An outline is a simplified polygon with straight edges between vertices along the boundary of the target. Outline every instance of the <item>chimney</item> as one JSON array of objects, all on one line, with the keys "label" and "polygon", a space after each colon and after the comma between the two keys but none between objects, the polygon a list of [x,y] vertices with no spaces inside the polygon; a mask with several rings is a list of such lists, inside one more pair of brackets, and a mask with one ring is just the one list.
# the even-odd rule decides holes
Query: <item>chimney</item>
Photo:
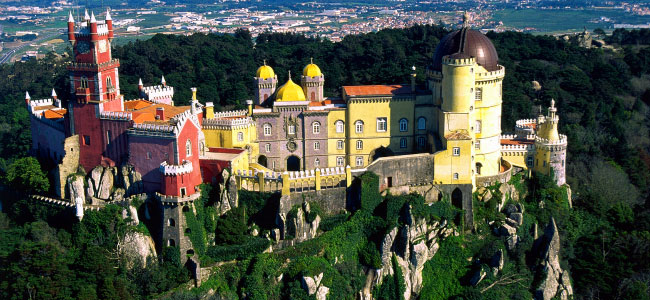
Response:
[{"label": "chimney", "polygon": [[247,114],[248,116],[252,116],[253,112],[253,101],[251,100],[246,100],[247,110]]},{"label": "chimney", "polygon": [[214,106],[213,102],[207,102],[205,106],[205,118],[208,119],[213,119],[214,117]]},{"label": "chimney", "polygon": [[164,108],[162,107],[157,107],[156,110],[156,120],[164,120]]},{"label": "chimney", "polygon": [[69,12],[68,23],[67,21],[68,31],[68,38],[70,43],[74,46],[75,41],[74,26],[74,19],[71,12]]}]

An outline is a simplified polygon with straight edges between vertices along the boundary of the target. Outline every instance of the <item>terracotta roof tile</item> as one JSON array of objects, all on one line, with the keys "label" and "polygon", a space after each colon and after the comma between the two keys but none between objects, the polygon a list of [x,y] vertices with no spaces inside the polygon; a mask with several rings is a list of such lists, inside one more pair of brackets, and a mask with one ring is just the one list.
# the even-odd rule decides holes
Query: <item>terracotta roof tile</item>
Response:
[{"label": "terracotta roof tile", "polygon": [[[153,104],[141,109],[137,110],[133,112],[133,118],[135,123],[151,122],[156,123],[166,123],[172,118],[190,109],[190,106],[173,106],[165,104]],[[155,120],[156,113],[156,109],[160,107],[164,108],[164,120]]]},{"label": "terracotta roof tile", "polygon": [[448,133],[445,137],[445,139],[450,140],[465,140],[472,139],[466,130],[456,130],[458,131]]},{"label": "terracotta roof tile", "polygon": [[124,104],[126,110],[137,110],[142,109],[154,104],[155,103],[146,100],[138,99],[140,100],[125,101]]},{"label": "terracotta roof tile", "polygon": [[59,119],[64,118],[67,111],[66,109],[61,109],[53,110],[49,109],[51,110],[46,110],[43,114],[44,117],[48,119]]},{"label": "terracotta roof tile", "polygon": [[362,85],[360,86],[343,86],[346,95],[351,96],[358,96],[381,95],[398,95],[411,94],[411,85]]}]

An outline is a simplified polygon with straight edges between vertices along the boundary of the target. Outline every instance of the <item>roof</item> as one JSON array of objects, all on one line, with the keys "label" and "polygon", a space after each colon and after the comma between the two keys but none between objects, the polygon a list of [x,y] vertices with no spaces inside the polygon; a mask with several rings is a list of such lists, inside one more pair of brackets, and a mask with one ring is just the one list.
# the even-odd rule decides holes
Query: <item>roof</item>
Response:
[{"label": "roof", "polygon": [[33,107],[33,110],[36,111],[46,110],[53,109],[58,109],[59,107],[52,105],[46,105],[42,106],[37,106]]},{"label": "roof", "polygon": [[310,63],[303,69],[303,76],[314,77],[321,76],[322,74],[321,70],[320,69],[316,64]]},{"label": "roof", "polygon": [[524,140],[506,139],[501,139],[500,142],[501,145],[527,145],[532,144],[535,142],[532,140]]},{"label": "roof", "polygon": [[343,86],[344,91],[346,95],[351,96],[359,96],[382,95],[392,95],[390,96],[410,94],[412,93],[410,85],[400,84],[402,85],[397,85],[372,85],[350,86]]},{"label": "roof", "polygon": [[[161,123],[165,123],[175,116],[184,112],[190,109],[190,106],[173,106],[166,104],[153,104],[141,109],[137,110],[133,112],[133,119],[134,123],[142,123],[146,122]],[[161,106],[164,110],[164,119],[160,120],[156,120],[156,110]]]},{"label": "roof", "polygon": [[494,71],[498,70],[498,55],[496,50],[490,39],[478,31],[465,27],[465,28],[451,32],[442,39],[436,48],[433,60],[433,70],[442,71],[442,57],[452,54],[452,58],[465,58],[474,57],[477,63],[482,66],[488,71]]},{"label": "roof", "polygon": [[52,109],[44,111],[43,116],[47,119],[59,119],[64,118],[67,111],[66,109],[61,109],[53,110]]},{"label": "roof", "polygon": [[304,92],[301,86],[300,86],[295,83],[290,79],[282,86],[278,90],[276,96],[276,101],[305,101],[306,99]]},{"label": "roof", "polygon": [[256,77],[264,79],[272,78],[275,77],[275,74],[273,69],[269,66],[265,64],[262,66],[261,66],[257,69],[256,76]]},{"label": "roof", "polygon": [[126,110],[137,110],[145,108],[155,103],[146,100],[140,99],[139,100],[125,101],[124,104]]},{"label": "roof", "polygon": [[445,137],[445,139],[450,140],[467,140],[471,139],[471,138],[466,130],[456,130],[456,131],[448,133]]},{"label": "roof", "polygon": [[227,148],[209,148],[209,151],[204,153],[200,158],[202,160],[209,160],[228,161],[232,161],[241,155],[246,151],[245,149]]}]

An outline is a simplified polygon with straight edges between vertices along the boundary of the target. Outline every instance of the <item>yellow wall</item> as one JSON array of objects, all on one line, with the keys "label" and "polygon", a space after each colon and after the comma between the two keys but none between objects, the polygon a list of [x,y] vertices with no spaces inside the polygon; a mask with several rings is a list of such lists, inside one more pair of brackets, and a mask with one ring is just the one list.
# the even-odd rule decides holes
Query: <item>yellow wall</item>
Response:
[{"label": "yellow wall", "polygon": [[[336,167],[336,160],[338,156],[344,157],[344,167],[349,163],[345,160],[346,154],[346,132],[348,128],[348,122],[346,119],[346,109],[339,109],[337,110],[333,110],[329,112],[327,120],[328,136],[328,141],[327,146],[328,152],[328,156],[327,167]],[[339,120],[344,121],[344,130],[341,134],[336,132],[336,127],[335,122]],[[343,149],[337,149],[337,142],[341,139],[344,143]]]},{"label": "yellow wall", "polygon": [[[247,145],[250,145],[250,157],[257,157],[259,150],[256,134],[257,134],[256,128],[254,124],[246,126],[239,126],[234,128],[228,129],[228,127],[210,128],[204,128],[203,131],[205,138],[206,147],[211,148],[236,148],[245,149]],[[243,141],[238,141],[237,135],[241,131],[244,135]]]},{"label": "yellow wall", "polygon": [[[451,140],[446,142],[447,146],[447,149],[434,153],[434,182],[438,184],[469,184],[473,183],[472,168],[472,147],[471,140]],[[454,156],[453,154],[453,147],[460,147],[460,156]],[[458,173],[458,179],[453,178],[453,173]]]}]

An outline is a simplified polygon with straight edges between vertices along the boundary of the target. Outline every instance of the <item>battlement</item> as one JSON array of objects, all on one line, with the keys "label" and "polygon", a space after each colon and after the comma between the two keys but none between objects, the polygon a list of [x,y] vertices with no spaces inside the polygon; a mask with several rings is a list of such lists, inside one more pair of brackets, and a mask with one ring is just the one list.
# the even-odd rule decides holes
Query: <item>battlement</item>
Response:
[{"label": "battlement", "polygon": [[191,161],[186,160],[185,159],[181,165],[171,165],[164,161],[161,163],[159,168],[160,172],[164,174],[166,176],[174,176],[191,173],[193,171],[193,167]]},{"label": "battlement", "polygon": [[501,151],[533,151],[534,149],[534,145],[532,144],[522,144],[520,145],[501,145]]},{"label": "battlement", "polygon": [[181,196],[170,196],[161,194],[157,192],[156,195],[155,193],[157,199],[164,205],[176,205],[180,203],[191,202],[192,202],[198,199],[201,195],[201,193],[197,191],[197,192],[191,195],[183,197]]},{"label": "battlement", "polygon": [[143,87],[143,93],[149,98],[147,99],[156,102],[155,99],[168,98],[172,98],[174,94],[174,88],[170,86],[157,85],[155,86],[149,86]]},{"label": "battlement", "polygon": [[505,75],[505,69],[502,65],[498,65],[499,70],[488,72],[477,72],[475,76],[476,80],[479,81],[492,80],[500,78],[503,78]]},{"label": "battlement", "polygon": [[268,191],[281,191],[283,195],[288,195],[292,193],[297,193],[349,186],[352,182],[352,173],[347,171],[351,169],[349,165],[346,169],[341,167],[309,170],[303,171],[285,171],[284,173],[272,172],[265,172],[258,170],[238,170],[234,175],[237,180],[237,187],[240,189],[263,192]]},{"label": "battlement", "polygon": [[162,132],[175,134],[176,132],[176,127],[171,125],[163,124],[141,123],[143,124],[134,124],[132,129],[136,130],[148,132]]},{"label": "battlement", "polygon": [[[500,139],[513,140],[513,139],[522,138],[518,135],[508,134],[504,134],[500,136]],[[527,140],[534,140],[536,136],[533,134],[529,134],[525,136],[526,141]]]},{"label": "battlement", "polygon": [[72,69],[80,71],[97,72],[106,70],[112,68],[116,67],[116,63],[118,67],[119,65],[119,59],[110,59],[112,60],[102,63],[98,64],[90,63],[81,63],[75,62],[71,64],[68,68],[68,69]]},{"label": "battlement", "polygon": [[[476,63],[476,59],[472,57],[464,58],[453,58],[449,55],[442,58],[442,64],[465,66],[472,65]],[[497,72],[499,71],[494,71]]]},{"label": "battlement", "polygon": [[222,127],[234,127],[247,126],[253,124],[252,118],[246,117],[247,118],[227,119],[203,119],[203,129],[216,129]]},{"label": "battlement", "polygon": [[133,119],[132,114],[131,112],[109,111],[105,111],[101,112],[100,117],[102,119],[115,120],[128,121],[132,121]]},{"label": "battlement", "polygon": [[535,143],[538,143],[544,145],[566,145],[567,143],[567,136],[562,134],[560,134],[559,137],[561,137],[557,140],[553,141],[547,140],[549,139],[542,138],[538,136],[535,139]]},{"label": "battlement", "polygon": [[229,117],[246,116],[247,112],[247,110],[236,110],[232,111],[216,112],[214,114],[214,119]]}]

